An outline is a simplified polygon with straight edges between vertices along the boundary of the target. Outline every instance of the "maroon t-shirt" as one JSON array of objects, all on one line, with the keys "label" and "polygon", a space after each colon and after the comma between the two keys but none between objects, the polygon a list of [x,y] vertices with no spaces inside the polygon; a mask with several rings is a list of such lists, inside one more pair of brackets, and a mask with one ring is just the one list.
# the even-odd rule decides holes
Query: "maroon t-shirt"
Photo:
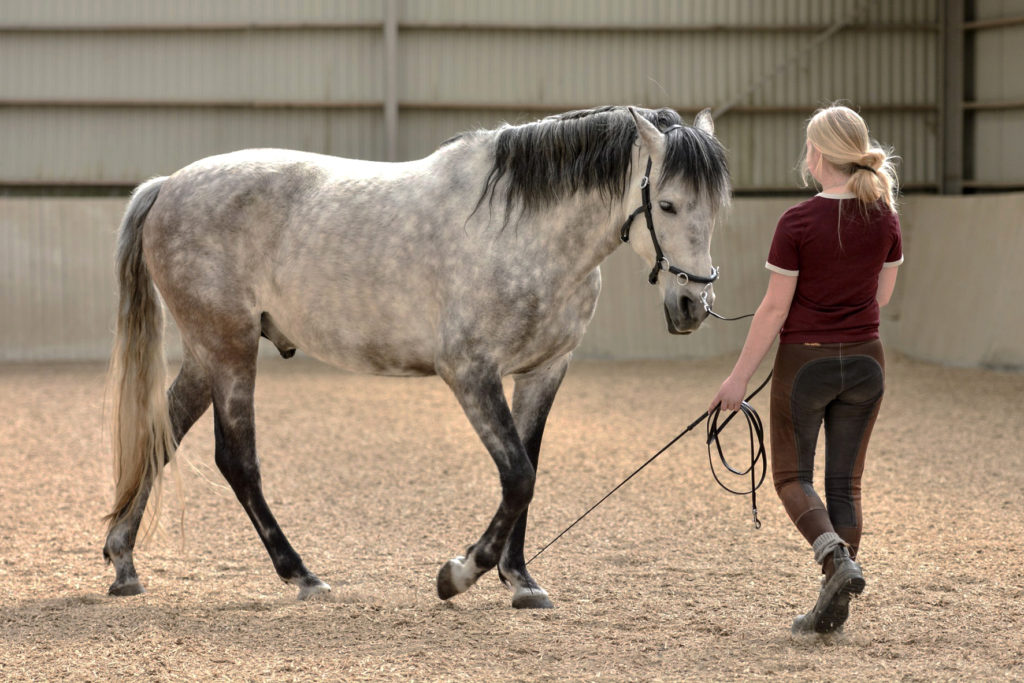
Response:
[{"label": "maroon t-shirt", "polygon": [[825,343],[865,341],[878,338],[879,308],[876,299],[879,275],[883,267],[895,267],[903,262],[899,217],[882,204],[865,206],[850,194],[830,195],[822,193],[796,205],[783,214],[777,226],[766,264],[769,270],[798,278],[793,300],[780,334],[780,343]]}]

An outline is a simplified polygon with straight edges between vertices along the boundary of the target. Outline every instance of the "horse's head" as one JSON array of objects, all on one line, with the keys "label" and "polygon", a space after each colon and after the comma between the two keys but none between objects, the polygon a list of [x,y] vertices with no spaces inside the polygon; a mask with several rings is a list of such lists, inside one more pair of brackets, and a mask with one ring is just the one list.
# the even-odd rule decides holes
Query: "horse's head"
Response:
[{"label": "horse's head", "polygon": [[[709,110],[698,113],[693,127],[670,123],[661,130],[637,110],[630,108],[638,131],[639,153],[633,177],[640,179],[641,205],[622,226],[622,239],[631,243],[634,250],[651,265],[650,282],[658,285],[663,297],[664,309],[669,331],[674,334],[688,334],[701,325],[714,298],[712,282],[718,277],[709,252],[716,212],[729,200],[729,179],[724,150],[714,137],[714,126]],[[660,122],[662,111],[655,113]]]}]

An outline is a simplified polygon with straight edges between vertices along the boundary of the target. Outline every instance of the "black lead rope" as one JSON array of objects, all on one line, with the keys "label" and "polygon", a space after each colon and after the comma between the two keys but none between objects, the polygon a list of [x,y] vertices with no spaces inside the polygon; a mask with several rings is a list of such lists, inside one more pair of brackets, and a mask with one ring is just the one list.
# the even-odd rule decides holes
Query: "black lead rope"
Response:
[{"label": "black lead rope", "polygon": [[[751,455],[750,466],[745,470],[734,469],[728,462],[719,440],[719,435],[721,431],[735,415],[735,410],[719,427],[718,420],[722,408],[717,405],[707,423],[707,438],[709,465],[715,480],[721,488],[735,495],[750,495],[754,529],[761,529],[761,523],[758,517],[756,491],[762,485],[766,475],[767,463],[764,440],[764,430],[762,421],[758,413],[746,402],[767,384],[771,377],[771,372],[766,379],[750,397],[739,406],[746,420],[748,428],[749,446]],[[750,490],[736,490],[731,488],[720,479],[711,456],[711,446],[714,442],[722,465],[733,474],[739,476],[750,475]],[[760,465],[760,476],[757,475],[757,465]]]},{"label": "black lead rope", "polygon": [[[715,480],[724,490],[736,495],[751,495],[752,512],[755,529],[761,529],[761,523],[757,515],[756,490],[762,485],[766,475],[766,459],[763,424],[757,412],[749,403],[770,381],[772,374],[770,372],[763,382],[741,403],[740,410],[732,412],[719,426],[720,406],[716,407],[712,414],[705,412],[593,505],[537,552],[526,564],[529,564],[580,522],[612,495],[702,422],[708,419],[707,430],[707,443],[709,463]],[[743,414],[747,422],[750,439],[750,466],[745,470],[737,470],[728,463],[719,439],[721,431],[725,428],[737,413]],[[750,490],[734,490],[722,482],[715,468],[711,448],[713,443],[723,465],[733,474],[743,476],[750,473],[751,481]],[[760,463],[760,477],[756,475]]]}]

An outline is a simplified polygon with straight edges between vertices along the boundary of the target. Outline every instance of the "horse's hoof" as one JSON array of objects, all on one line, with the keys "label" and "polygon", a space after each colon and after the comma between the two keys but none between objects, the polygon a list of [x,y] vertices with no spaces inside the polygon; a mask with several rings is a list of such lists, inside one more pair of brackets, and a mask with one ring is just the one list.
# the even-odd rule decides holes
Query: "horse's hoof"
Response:
[{"label": "horse's hoof", "polygon": [[445,563],[439,570],[436,583],[438,596],[441,600],[447,600],[467,590],[471,587],[476,578],[467,566],[464,557],[460,556]]},{"label": "horse's hoof", "polygon": [[438,597],[442,600],[448,600],[461,592],[454,587],[454,583],[452,577],[452,565],[453,561],[450,560],[443,565],[439,571],[437,576],[436,583]]},{"label": "horse's hoof", "polygon": [[548,596],[547,592],[539,588],[520,588],[515,592],[512,602],[512,606],[517,609],[552,609],[554,606]]},{"label": "horse's hoof", "polygon": [[330,586],[314,575],[309,575],[295,582],[299,587],[298,600],[306,600],[314,596],[332,591]]},{"label": "horse's hoof", "polygon": [[137,581],[124,583],[115,583],[110,586],[108,590],[108,594],[114,596],[130,596],[142,594],[146,591],[145,590],[141,583]]}]

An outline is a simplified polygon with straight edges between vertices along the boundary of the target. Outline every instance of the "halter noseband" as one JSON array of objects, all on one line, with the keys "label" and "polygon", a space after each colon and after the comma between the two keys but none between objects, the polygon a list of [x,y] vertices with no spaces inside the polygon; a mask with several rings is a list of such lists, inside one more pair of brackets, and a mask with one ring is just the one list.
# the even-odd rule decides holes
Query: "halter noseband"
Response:
[{"label": "halter noseband", "polygon": [[[713,266],[710,277],[705,277],[692,274],[672,265],[661,249],[655,230],[653,220],[649,178],[652,167],[652,160],[649,156],[647,163],[645,173],[641,181],[642,204],[627,217],[620,230],[620,237],[623,243],[628,243],[631,224],[637,215],[643,212],[655,251],[655,264],[648,278],[650,284],[656,285],[661,270],[667,271],[676,276],[680,284],[684,286],[689,283],[710,284],[717,280],[719,275],[719,269]],[[669,128],[665,133],[675,128],[683,127],[676,125]]]}]

